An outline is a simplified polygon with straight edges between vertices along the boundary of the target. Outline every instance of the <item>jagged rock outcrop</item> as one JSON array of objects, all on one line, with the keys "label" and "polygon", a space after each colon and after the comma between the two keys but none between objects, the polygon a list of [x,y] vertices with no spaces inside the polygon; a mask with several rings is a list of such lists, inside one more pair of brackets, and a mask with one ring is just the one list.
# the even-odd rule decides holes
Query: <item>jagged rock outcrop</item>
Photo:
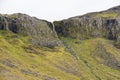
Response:
[{"label": "jagged rock outcrop", "polygon": [[112,40],[117,40],[115,41],[120,42],[120,6],[118,6],[113,8],[112,8],[108,10],[100,12],[90,13],[86,14],[82,16],[78,16],[74,17],[64,20],[60,21],[56,21],[54,22],[55,28],[55,29],[57,32],[59,36],[70,37],[70,38],[85,39],[98,37],[102,37]]},{"label": "jagged rock outcrop", "polygon": [[61,43],[58,38],[57,35],[53,29],[52,30],[53,26],[52,23],[51,23],[47,21],[38,19],[34,17],[31,17],[25,14],[17,13],[18,14],[6,15],[0,15],[0,30],[4,30],[11,31],[14,33],[19,34],[21,34],[25,36],[29,36],[30,38],[30,42],[35,45],[47,46],[48,47],[57,46],[61,46]]}]

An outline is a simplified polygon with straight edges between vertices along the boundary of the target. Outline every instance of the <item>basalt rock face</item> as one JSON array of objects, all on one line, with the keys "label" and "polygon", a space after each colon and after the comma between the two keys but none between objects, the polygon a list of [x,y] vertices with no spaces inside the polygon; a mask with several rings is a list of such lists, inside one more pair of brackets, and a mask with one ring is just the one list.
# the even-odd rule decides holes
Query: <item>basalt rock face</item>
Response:
[{"label": "basalt rock face", "polygon": [[56,21],[54,22],[55,28],[55,29],[57,32],[59,36],[70,37],[70,38],[85,39],[100,37],[102,37],[112,40],[117,40],[115,41],[120,42],[120,6],[119,6],[112,8],[105,11],[92,13],[89,13],[82,16],[78,16],[74,17],[64,20],[60,21]]},{"label": "basalt rock face", "polygon": [[38,19],[34,17],[31,17],[25,14],[17,13],[18,14],[6,15],[0,15],[0,30],[5,30],[10,31],[16,34],[20,34],[25,36],[29,36],[30,38],[30,42],[35,45],[47,46],[50,47],[57,46],[61,46],[61,43],[58,38],[57,35],[53,29],[52,30],[53,26],[52,23],[48,22],[47,21]]}]

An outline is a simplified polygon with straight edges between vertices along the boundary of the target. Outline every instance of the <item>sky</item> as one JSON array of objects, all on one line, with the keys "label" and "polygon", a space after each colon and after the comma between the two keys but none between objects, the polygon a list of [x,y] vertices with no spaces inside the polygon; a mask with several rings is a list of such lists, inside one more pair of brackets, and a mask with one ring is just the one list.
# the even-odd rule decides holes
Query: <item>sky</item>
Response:
[{"label": "sky", "polygon": [[50,21],[66,19],[70,17],[82,15],[90,12],[94,12],[108,9],[114,6],[120,5],[120,0],[0,0],[0,13],[3,14],[21,13],[24,13],[29,15],[32,16],[36,17],[40,19],[44,19]]}]

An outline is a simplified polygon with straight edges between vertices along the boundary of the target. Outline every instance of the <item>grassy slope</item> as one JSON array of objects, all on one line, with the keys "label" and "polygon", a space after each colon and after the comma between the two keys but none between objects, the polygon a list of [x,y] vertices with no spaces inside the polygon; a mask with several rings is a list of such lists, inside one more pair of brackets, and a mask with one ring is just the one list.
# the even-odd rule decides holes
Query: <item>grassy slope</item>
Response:
[{"label": "grassy slope", "polygon": [[65,38],[61,38],[68,47],[67,46],[67,50],[71,53],[71,55],[64,50],[63,48],[57,47],[53,49],[42,47],[33,46],[30,44],[28,42],[29,37],[26,37],[19,35],[14,34],[10,32],[0,31],[0,80],[56,80],[54,79],[59,80],[92,80],[120,80],[120,72],[116,70],[104,65],[105,64],[100,64],[101,59],[99,56],[95,56],[92,54],[96,48],[96,47],[98,44],[98,43],[103,45],[106,50],[106,51],[115,56],[116,60],[120,61],[120,54],[119,50],[115,48],[109,43],[110,41],[98,38],[99,39],[93,39],[81,41],[78,41],[74,39]]},{"label": "grassy slope", "polygon": [[[56,80],[54,79],[61,80],[78,80],[80,79],[76,76],[74,76],[74,72],[73,71],[72,73],[72,69],[76,68],[77,66],[77,63],[69,54],[65,52],[63,48],[57,48],[51,49],[43,47],[35,47],[30,44],[29,45],[26,41],[29,39],[27,37],[21,36],[16,35],[10,32],[0,31],[0,80]],[[69,66],[72,66],[70,70],[67,70]],[[72,65],[76,65],[76,66],[74,66]]]},{"label": "grassy slope", "polygon": [[[95,50],[98,45],[99,44],[103,45],[103,46],[106,51],[107,52],[112,55],[116,57],[115,58],[119,61],[120,61],[120,50],[117,49],[110,44],[111,42],[112,41],[108,41],[100,38],[87,40],[82,41],[74,40],[76,39],[61,38],[64,42],[66,45],[69,52],[71,52],[72,55],[76,57],[76,58],[79,62],[80,69],[82,78],[84,80],[120,80],[120,71],[118,71],[107,66],[99,62],[102,61],[102,60],[103,59],[98,56],[96,56],[96,60],[94,57],[95,55],[96,54],[92,55],[95,51]],[[103,53],[105,52],[102,52],[101,55],[106,56]],[[104,57],[107,59],[108,56]]]}]

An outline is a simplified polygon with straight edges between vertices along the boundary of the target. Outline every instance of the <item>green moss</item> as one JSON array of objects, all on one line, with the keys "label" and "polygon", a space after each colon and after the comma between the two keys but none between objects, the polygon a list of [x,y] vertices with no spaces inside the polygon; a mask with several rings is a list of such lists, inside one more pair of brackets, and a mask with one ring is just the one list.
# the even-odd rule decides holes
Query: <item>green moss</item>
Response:
[{"label": "green moss", "polygon": [[113,18],[117,16],[117,13],[100,13],[96,15],[96,17],[100,17],[107,18]]}]

